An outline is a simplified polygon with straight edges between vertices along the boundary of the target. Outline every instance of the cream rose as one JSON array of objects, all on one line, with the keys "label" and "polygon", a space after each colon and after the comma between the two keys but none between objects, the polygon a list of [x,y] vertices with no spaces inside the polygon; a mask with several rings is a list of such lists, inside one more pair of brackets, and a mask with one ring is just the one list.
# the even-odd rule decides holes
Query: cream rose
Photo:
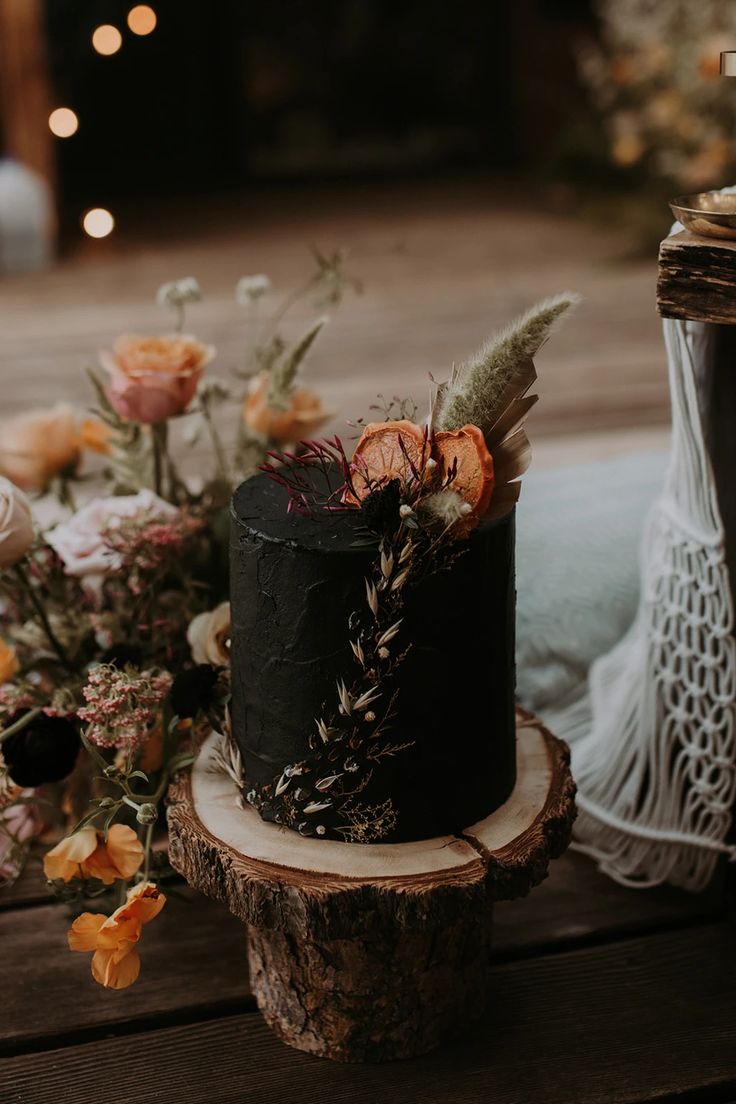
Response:
[{"label": "cream rose", "polygon": [[215,356],[214,348],[201,343],[191,336],[175,334],[163,336],[124,335],[117,339],[111,351],[100,352],[101,365],[110,373],[110,382],[106,392],[110,403],[121,416],[138,423],[151,424],[161,422],[184,411],[193,398],[204,368]]},{"label": "cream rose", "polygon": [[123,519],[133,519],[141,521],[172,520],[177,517],[179,510],[147,489],[135,495],[105,497],[93,499],[73,515],[69,520],[58,525],[46,534],[46,539],[63,562],[67,574],[78,577],[107,575],[118,570],[121,565],[121,555],[109,547],[104,538],[106,531],[119,525]]},{"label": "cream rose", "polygon": [[190,623],[187,634],[194,662],[198,664],[210,664],[216,666],[230,666],[230,603],[225,601],[212,610],[197,615]]},{"label": "cream rose", "polygon": [[34,531],[30,504],[25,494],[5,477],[0,476],[0,571],[15,565],[21,560],[33,543]]},{"label": "cream rose", "polygon": [[0,472],[19,486],[31,490],[43,490],[54,475],[67,469],[73,469],[78,463],[80,452],[80,441],[76,415],[72,407],[63,402],[48,410],[34,410],[11,419],[0,425]]}]

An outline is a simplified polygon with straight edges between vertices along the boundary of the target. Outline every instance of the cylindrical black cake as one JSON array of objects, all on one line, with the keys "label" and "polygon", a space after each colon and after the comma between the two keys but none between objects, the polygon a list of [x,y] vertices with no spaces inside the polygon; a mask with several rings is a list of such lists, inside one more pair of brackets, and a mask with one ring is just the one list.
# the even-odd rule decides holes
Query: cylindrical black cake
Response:
[{"label": "cylindrical black cake", "polygon": [[[401,666],[391,725],[397,743],[409,745],[374,771],[367,796],[374,806],[390,798],[397,815],[389,841],[426,838],[460,831],[502,805],[515,784],[515,648],[514,514],[482,525],[465,541],[459,541],[451,564],[409,589],[401,629],[401,644],[409,649]],[[317,721],[337,707],[336,681],[351,682],[356,662],[350,644],[358,611],[366,607],[366,580],[377,555],[378,538],[367,535],[360,510],[346,510],[308,518],[288,511],[288,492],[265,475],[257,475],[240,486],[233,497],[231,513],[231,600],[232,728],[244,761],[247,788],[277,783],[285,767],[305,756]]]}]

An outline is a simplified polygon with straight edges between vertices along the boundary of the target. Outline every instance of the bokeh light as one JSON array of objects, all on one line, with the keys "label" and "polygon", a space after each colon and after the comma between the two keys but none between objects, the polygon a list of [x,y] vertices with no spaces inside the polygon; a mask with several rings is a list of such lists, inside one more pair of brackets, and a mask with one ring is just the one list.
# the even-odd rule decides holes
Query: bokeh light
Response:
[{"label": "bokeh light", "polygon": [[48,121],[49,128],[54,135],[59,138],[68,138],[75,134],[78,130],[79,122],[77,115],[73,110],[67,107],[60,107],[53,110],[50,115]]},{"label": "bokeh light", "polygon": [[100,55],[109,56],[116,53],[120,48],[122,44],[122,36],[119,30],[115,26],[108,24],[104,24],[97,27],[92,34],[92,46]]},{"label": "bokeh light", "polygon": [[83,217],[82,224],[84,230],[87,235],[93,238],[103,238],[109,235],[113,230],[115,225],[115,221],[110,211],[103,208],[93,208],[86,212]]},{"label": "bokeh light", "polygon": [[127,18],[127,23],[129,28],[134,34],[143,36],[149,34],[155,29],[157,22],[157,17],[155,12],[149,5],[137,5],[129,11]]}]

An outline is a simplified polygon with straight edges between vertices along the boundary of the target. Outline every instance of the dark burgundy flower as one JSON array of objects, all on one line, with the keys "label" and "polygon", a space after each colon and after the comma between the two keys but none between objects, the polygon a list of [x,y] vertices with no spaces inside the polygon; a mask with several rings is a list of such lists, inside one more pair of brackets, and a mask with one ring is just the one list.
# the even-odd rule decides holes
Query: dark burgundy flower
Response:
[{"label": "dark burgundy flower", "polygon": [[361,502],[361,508],[366,526],[374,532],[389,536],[394,534],[400,523],[400,516],[399,511],[401,503],[400,490],[400,483],[399,479],[393,479],[384,486],[373,491]]},{"label": "dark burgundy flower", "polygon": [[192,718],[200,711],[205,710],[213,703],[215,696],[215,689],[218,679],[218,669],[208,664],[201,664],[194,667],[181,671],[175,676],[170,693],[171,703],[175,713],[181,718]]},{"label": "dark burgundy flower", "polygon": [[[34,787],[63,780],[74,768],[80,746],[80,739],[77,724],[68,718],[48,716],[43,712],[22,729],[7,738],[2,745],[2,752],[11,780],[20,787]],[[19,713],[10,718],[10,724],[18,720],[24,715]]]}]

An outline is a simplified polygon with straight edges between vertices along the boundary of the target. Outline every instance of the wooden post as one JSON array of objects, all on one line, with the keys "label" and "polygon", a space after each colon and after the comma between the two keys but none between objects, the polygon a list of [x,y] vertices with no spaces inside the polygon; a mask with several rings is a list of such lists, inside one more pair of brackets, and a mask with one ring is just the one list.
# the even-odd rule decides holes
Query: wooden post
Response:
[{"label": "wooden post", "polygon": [[46,55],[42,0],[0,0],[0,135],[7,154],[42,175],[54,190],[56,177],[53,139],[48,126],[48,119],[51,108],[51,94]]},{"label": "wooden post", "polygon": [[546,876],[550,860],[562,853],[569,840],[575,812],[568,748],[526,714],[519,718],[517,787],[502,808],[458,835],[410,843],[365,845],[310,839],[261,820],[255,810],[243,804],[233,779],[218,766],[216,734],[204,743],[192,771],[181,774],[171,790],[169,812],[170,860],[192,885],[226,903],[247,925],[251,987],[266,1022],[284,1042],[303,1051],[343,1061],[378,1061],[422,1055],[452,1035],[462,1034],[493,998],[488,982],[492,910],[494,901],[523,895]]}]

